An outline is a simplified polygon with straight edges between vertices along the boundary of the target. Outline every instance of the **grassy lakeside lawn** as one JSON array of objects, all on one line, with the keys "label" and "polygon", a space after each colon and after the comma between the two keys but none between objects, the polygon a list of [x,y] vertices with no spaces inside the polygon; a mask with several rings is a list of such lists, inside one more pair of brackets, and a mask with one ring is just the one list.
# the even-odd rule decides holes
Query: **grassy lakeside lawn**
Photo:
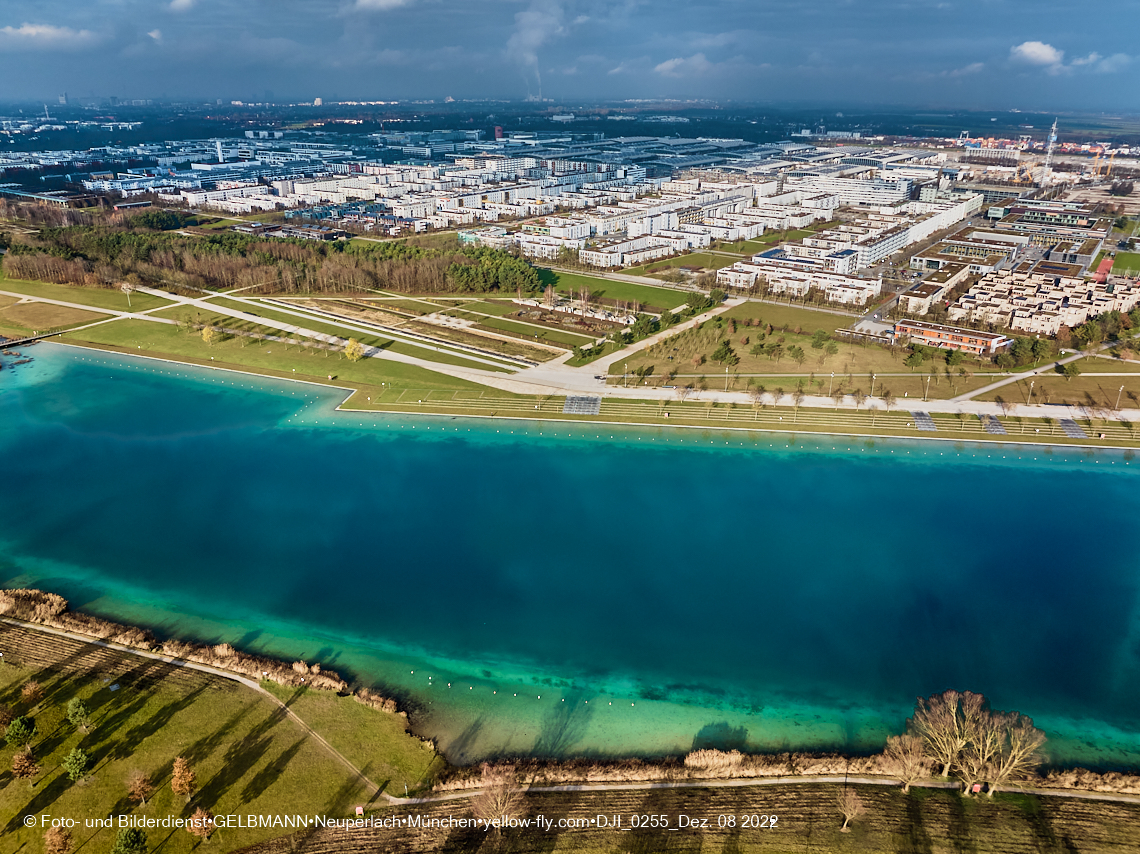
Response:
[{"label": "grassy lakeside lawn", "polygon": [[[342,338],[355,337],[363,343],[378,348],[452,366],[508,372],[513,369],[504,364],[501,368],[471,361],[462,357],[457,351],[440,352],[378,335],[347,330],[329,323],[274,311],[262,306],[252,306],[227,300],[236,308],[249,314],[286,323],[315,332],[320,332]],[[153,312],[155,316],[181,320],[188,317],[197,322],[272,335],[284,335],[282,331],[274,328],[258,326],[247,321],[221,314],[204,313],[192,306],[176,306]],[[268,342],[257,342],[259,346]]]},{"label": "grassy lakeside lawn", "polygon": [[6,277],[0,272],[0,291],[17,292],[29,296],[68,302],[90,306],[96,309],[111,309],[124,312],[145,310],[171,304],[168,300],[142,293],[131,292],[129,306],[127,295],[116,289],[63,285],[14,279]]},{"label": "grassy lakeside lawn", "polygon": [[596,298],[611,299],[625,301],[640,301],[644,306],[662,309],[673,309],[685,303],[686,291],[661,288],[640,284],[594,277],[582,274],[561,272],[540,268],[539,273],[543,285],[553,284],[557,292],[567,295],[584,287]]},{"label": "grassy lakeside lawn", "polygon": [[264,682],[261,686],[288,704],[291,710],[316,730],[338,751],[389,794],[403,797],[405,785],[411,794],[429,787],[435,775],[446,767],[446,763],[429,742],[423,741],[407,733],[407,716],[374,710],[349,697],[342,697],[328,691],[297,690],[271,682]]},{"label": "grassy lakeside lawn", "polygon": [[28,332],[42,331],[80,325],[107,318],[106,314],[47,303],[35,302],[25,303],[0,308],[0,323],[12,328],[22,328]]},{"label": "grassy lakeside lawn", "polygon": [[[76,851],[110,852],[117,830],[109,828],[86,828],[83,820],[129,813],[142,817],[190,816],[199,805],[217,814],[291,814],[302,812],[347,816],[355,803],[367,803],[372,796],[333,756],[296,723],[283,716],[273,700],[230,681],[126,653],[6,626],[0,629],[7,655],[0,671],[0,701],[34,718],[37,733],[31,744],[41,771],[32,784],[5,775],[5,785],[0,790],[0,833],[5,851],[42,851],[43,828],[24,828],[23,816],[46,814],[78,820],[72,832]],[[183,829],[147,830],[148,849],[174,853],[196,851],[198,839]],[[281,829],[224,829],[210,840],[220,850],[231,850],[281,835]],[[171,765],[177,755],[187,758],[196,774],[198,791],[191,805],[170,790]],[[127,799],[127,778],[136,770],[148,775],[157,789],[144,808]],[[92,758],[86,779],[72,783],[60,763],[77,746]],[[77,696],[91,709],[91,724],[86,734],[67,721],[66,704]],[[21,687],[32,679],[44,688],[44,699],[32,707],[20,697]],[[6,770],[16,749],[2,744],[0,760]],[[22,632],[36,637],[21,640],[15,635]]]},{"label": "grassy lakeside lawn", "polygon": [[[374,359],[354,364],[338,359],[333,382],[323,372],[325,358],[295,351],[268,356],[252,346],[237,350],[231,340],[208,348],[199,338],[186,336],[175,328],[127,320],[97,328],[105,330],[130,324],[145,325],[152,335],[145,339],[146,329],[136,332],[139,342],[147,341],[145,349],[137,349],[129,335],[125,344],[91,344],[98,349],[175,359],[191,364],[230,369],[286,379],[296,379],[355,390],[342,407],[348,411],[380,413],[511,418],[551,421],[691,427],[720,431],[724,428],[811,434],[848,434],[867,437],[888,436],[974,440],[992,440],[975,416],[933,415],[938,433],[922,433],[911,425],[907,402],[901,399],[891,413],[842,410],[794,410],[785,396],[779,406],[763,406],[714,404],[697,398],[686,401],[632,401],[603,399],[600,416],[563,415],[564,396],[516,395],[403,364]],[[1125,448],[1137,446],[1130,428],[1120,423],[1097,424],[1097,432],[1106,432],[1106,440],[1068,440],[1051,422],[1026,421],[1020,425],[1024,432],[1004,438],[1009,441],[1047,441],[1058,444],[1092,444]],[[172,340],[161,350],[164,334]],[[75,339],[71,332],[63,340]]]},{"label": "grassy lakeside lawn", "polygon": [[[189,335],[174,326],[140,321],[124,320],[76,333],[68,333],[60,338],[66,343],[89,344],[108,350],[176,360],[211,367],[228,368],[280,378],[301,379],[325,385],[353,388],[366,396],[380,393],[386,388],[446,389],[450,391],[481,391],[482,386],[415,366],[372,357],[353,363],[336,354],[324,355],[324,351],[292,346],[287,350],[277,342],[248,343],[242,348],[239,339],[231,338],[209,347],[196,335]],[[336,379],[328,380],[330,373]]]},{"label": "grassy lakeside lawn", "polygon": [[[868,442],[867,448],[889,454],[891,449],[873,445],[875,437],[902,437],[970,441],[992,441],[999,438],[987,433],[976,415],[933,414],[937,432],[918,431],[908,408],[922,410],[922,403],[901,401],[888,413],[883,411],[882,399],[876,399],[877,411],[794,408],[788,395],[783,397],[779,406],[772,406],[770,396],[766,406],[718,403],[701,399],[650,401],[602,399],[600,415],[563,415],[564,396],[498,398],[478,393],[412,389],[405,392],[393,391],[367,402],[356,395],[345,407],[363,411],[452,415],[582,423],[598,426],[597,438],[613,438],[603,430],[604,425],[636,424],[649,426],[701,428],[695,433],[679,434],[682,441],[717,444],[746,444],[752,441],[746,431],[776,432],[789,435],[794,446],[796,435],[848,435]],[[1000,441],[1084,445],[1093,444],[1106,447],[1135,448],[1134,427],[1117,422],[1099,422],[1088,440],[1067,439],[1054,420],[1002,418],[1009,435],[1000,437]],[[441,421],[439,429],[453,429]],[[1103,441],[1095,434],[1106,433]],[[1063,410],[1056,417],[1068,417]]]},{"label": "grassy lakeside lawn", "polygon": [[1118,397],[1122,408],[1140,408],[1140,374],[1129,376],[1095,376],[1083,375],[1070,379],[1051,372],[1034,377],[1030,380],[1021,380],[977,397],[978,401],[997,401],[999,397],[1006,402],[1015,406],[1029,402],[1030,382],[1033,383],[1032,402],[1063,405],[1100,410],[1115,410]]}]

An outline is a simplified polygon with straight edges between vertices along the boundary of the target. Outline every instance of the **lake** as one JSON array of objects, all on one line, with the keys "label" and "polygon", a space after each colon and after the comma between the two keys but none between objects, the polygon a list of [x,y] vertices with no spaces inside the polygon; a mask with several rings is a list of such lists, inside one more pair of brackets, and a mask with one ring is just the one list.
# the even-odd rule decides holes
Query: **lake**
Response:
[{"label": "lake", "polygon": [[342,391],[48,344],[27,349],[34,362],[0,371],[0,582],[60,592],[77,608],[173,634],[321,664],[401,698],[417,732],[432,737],[455,763],[499,755],[645,757],[683,753],[696,746],[873,751],[902,727],[916,697],[952,687],[985,693],[997,708],[1022,710],[1048,733],[1051,760],[1100,768],[1140,769],[1140,558],[1133,538],[1140,515],[1140,465],[1129,452],[939,441],[892,440],[335,412]]}]

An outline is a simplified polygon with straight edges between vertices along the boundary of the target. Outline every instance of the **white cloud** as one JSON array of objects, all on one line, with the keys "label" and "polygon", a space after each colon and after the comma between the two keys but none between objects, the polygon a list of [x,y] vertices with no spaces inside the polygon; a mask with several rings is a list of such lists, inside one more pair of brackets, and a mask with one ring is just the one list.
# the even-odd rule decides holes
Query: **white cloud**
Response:
[{"label": "white cloud", "polygon": [[354,8],[365,11],[385,11],[407,5],[414,0],[356,0]]},{"label": "white cloud", "polygon": [[1064,51],[1056,48],[1049,44],[1038,41],[1026,41],[1019,45],[1012,47],[1010,51],[1011,57],[1016,60],[1033,65],[1048,67],[1058,67],[1063,65]]},{"label": "white cloud", "polygon": [[680,77],[701,75],[708,72],[713,66],[703,53],[697,53],[687,58],[679,57],[664,61],[655,66],[654,71],[664,76],[680,78]]},{"label": "white cloud", "polygon": [[168,8],[172,11],[177,12],[189,11],[195,4],[197,0],[171,0]]},{"label": "white cloud", "polygon": [[1086,69],[1099,73],[1113,73],[1121,71],[1130,66],[1134,58],[1127,54],[1119,53],[1106,57],[1094,51],[1086,56],[1074,58],[1066,64],[1064,60],[1064,52],[1048,44],[1037,41],[1027,41],[1010,49],[1011,58],[1020,62],[1041,67],[1048,73],[1053,75],[1073,73],[1077,69]]},{"label": "white cloud", "polygon": [[155,41],[159,43],[162,39],[162,34],[161,30],[156,28],[154,30],[147,32],[147,35]]},{"label": "white cloud", "polygon": [[1122,53],[1118,53],[1103,59],[1096,65],[1095,70],[1101,73],[1113,73],[1121,71],[1128,67],[1133,61],[1133,57]]},{"label": "white cloud", "polygon": [[10,47],[43,48],[59,48],[78,47],[96,41],[95,34],[88,30],[75,30],[68,27],[60,27],[49,25],[25,23],[18,27],[6,26],[0,29],[0,44]]},{"label": "white cloud", "polygon": [[980,62],[976,62],[948,72],[944,72],[945,76],[954,77],[961,77],[979,73],[985,68],[984,63]]}]

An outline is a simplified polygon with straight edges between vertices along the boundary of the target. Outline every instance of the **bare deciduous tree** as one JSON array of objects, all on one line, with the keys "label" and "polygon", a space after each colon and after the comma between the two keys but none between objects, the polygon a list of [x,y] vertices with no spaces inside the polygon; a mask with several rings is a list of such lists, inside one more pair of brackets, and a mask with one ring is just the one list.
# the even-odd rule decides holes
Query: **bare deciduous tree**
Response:
[{"label": "bare deciduous tree", "polygon": [[903,792],[908,792],[912,784],[925,777],[929,772],[929,761],[925,751],[925,744],[920,736],[911,733],[889,737],[884,752],[884,766],[887,771],[900,779],[903,785]]},{"label": "bare deciduous tree", "polygon": [[155,787],[149,776],[140,770],[136,770],[131,771],[127,781],[128,795],[131,800],[135,801],[145,808],[148,800],[155,790]]},{"label": "bare deciduous tree", "polygon": [[35,706],[43,696],[43,688],[41,684],[34,679],[25,683],[21,689],[21,699],[30,706]]},{"label": "bare deciduous tree", "polygon": [[53,827],[48,829],[44,836],[44,846],[45,854],[69,854],[72,850],[72,838],[70,833],[67,829],[60,827]]},{"label": "bare deciduous tree", "polygon": [[214,818],[211,812],[199,806],[193,814],[186,826],[187,831],[196,836],[200,837],[207,842],[214,829]]},{"label": "bare deciduous tree", "polygon": [[1003,785],[1008,781],[1025,775],[1037,767],[1041,761],[1040,748],[1046,740],[1045,734],[1034,726],[1032,719],[1018,713],[1012,713],[1006,719],[1003,735],[997,756],[993,760],[988,777],[988,796],[992,797],[998,786]]},{"label": "bare deciduous tree", "polygon": [[196,790],[196,775],[189,763],[184,757],[179,756],[173,762],[171,788],[174,793],[185,797],[188,804]]},{"label": "bare deciduous tree", "polygon": [[845,786],[837,795],[837,806],[844,819],[840,832],[849,832],[849,823],[856,818],[864,814],[865,810],[862,800],[854,790]]},{"label": "bare deciduous tree", "polygon": [[963,784],[963,795],[970,795],[973,788],[988,777],[992,769],[992,764],[998,754],[1003,737],[1006,717],[1004,713],[987,711],[983,709],[980,714],[963,720],[966,743],[954,765]]},{"label": "bare deciduous tree", "polygon": [[40,766],[36,762],[30,749],[25,749],[13,754],[11,769],[13,776],[19,779],[31,779],[37,776],[40,772]]},{"label": "bare deciduous tree", "polygon": [[915,712],[909,723],[909,730],[922,738],[926,746],[928,755],[942,766],[941,776],[948,776],[951,768],[968,741],[968,734],[984,707],[984,698],[980,695],[969,692],[960,693],[952,689],[928,698],[918,698]]},{"label": "bare deciduous tree", "polygon": [[522,803],[522,791],[517,782],[516,770],[514,766],[492,766],[485,763],[482,768],[482,791],[472,800],[472,811],[477,818],[483,821],[493,821],[516,816]]}]

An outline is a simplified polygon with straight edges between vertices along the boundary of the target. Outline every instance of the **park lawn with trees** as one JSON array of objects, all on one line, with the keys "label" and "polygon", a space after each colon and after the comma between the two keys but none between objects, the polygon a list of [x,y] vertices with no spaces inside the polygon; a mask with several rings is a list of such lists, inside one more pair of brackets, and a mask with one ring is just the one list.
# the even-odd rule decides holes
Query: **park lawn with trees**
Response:
[{"label": "park lawn with trees", "polygon": [[[0,702],[34,720],[35,732],[30,744],[38,773],[27,779],[10,779],[0,792],[0,832],[4,850],[42,851],[44,829],[23,827],[23,816],[42,813],[78,819],[81,825],[71,831],[74,849],[110,852],[118,829],[83,827],[83,819],[130,813],[155,819],[168,815],[189,817],[198,806],[217,814],[350,814],[354,803],[366,803],[372,796],[352,774],[295,722],[282,715],[273,700],[228,680],[179,669],[157,661],[88,647],[73,659],[29,666],[10,659],[0,670]],[[280,829],[234,829],[217,831],[211,840],[221,850],[230,850],[281,835]],[[196,838],[183,829],[147,830],[148,851],[162,843],[162,851],[173,854],[194,850]],[[171,766],[177,756],[186,757],[197,779],[191,802],[171,789]],[[154,790],[143,807],[129,799],[128,784],[134,772],[141,772]],[[68,705],[77,697],[90,713],[85,729],[68,719]],[[22,698],[20,689],[33,679],[41,685],[43,698],[33,703]],[[7,770],[18,748],[4,743],[0,748],[0,761]],[[73,776],[64,766],[72,756]]]},{"label": "park lawn with trees", "polygon": [[408,735],[406,715],[376,711],[351,697],[340,696],[333,692],[308,689],[297,690],[271,682],[264,682],[261,686],[289,705],[290,710],[320,733],[332,746],[358,768],[365,769],[370,778],[379,785],[388,782],[385,792],[403,797],[405,785],[412,794],[430,783],[447,765],[430,742]]},{"label": "park lawn with trees", "polygon": [[650,285],[600,278],[586,275],[542,269],[540,273],[544,286],[552,284],[560,295],[566,296],[577,295],[581,289],[586,288],[594,299],[615,300],[629,303],[640,302],[644,311],[655,309],[670,310],[685,304],[688,294],[684,291],[666,288],[657,288]]},{"label": "park lawn with trees", "polygon": [[[510,371],[515,367],[504,363],[499,367],[471,361],[461,351],[433,350],[408,342],[342,328],[331,322],[290,315],[259,306],[243,306],[247,313],[286,323],[315,332],[319,332],[342,338],[354,337],[366,345],[447,365],[479,369]],[[245,331],[254,334],[292,337],[317,345],[306,349],[325,359],[337,359],[338,355],[324,349],[321,342],[290,334],[271,327],[262,326],[231,316],[202,311],[195,307],[174,307],[154,312],[155,316],[176,320],[180,323],[205,324],[225,330]],[[276,344],[292,349],[301,345],[269,341],[223,333],[223,341],[235,341],[238,347],[262,347],[270,349]],[[97,337],[98,342],[111,343],[115,338]],[[118,321],[107,326],[115,327],[134,321]],[[483,358],[495,358],[488,353]],[[442,341],[438,346],[447,348]],[[189,334],[193,335],[198,330],[192,330]]]},{"label": "park lawn with trees", "polygon": [[[1061,405],[1108,411],[1114,410],[1119,396],[1120,407],[1125,409],[1140,408],[1140,374],[1125,376],[1096,376],[1083,371],[1091,370],[1087,364],[1088,358],[1074,362],[1082,372],[1068,379],[1057,371],[1046,372],[1025,380],[1021,380],[975,398],[984,401],[995,401],[1000,398],[1015,407],[1029,402],[1030,382],[1033,382],[1032,403]],[[1100,370],[1104,370],[1103,365],[1096,365]]]},{"label": "park lawn with trees", "polygon": [[[784,317],[789,310],[822,317],[812,335],[804,327],[776,328],[764,318],[767,309],[780,307],[749,303],[664,340],[611,365],[611,377],[642,372],[652,366],[649,376],[664,384],[736,390],[758,387],[789,394],[801,386],[805,394],[824,395],[840,391],[871,393],[872,374],[876,374],[875,394],[878,398],[890,391],[901,401],[923,396],[929,376],[929,397],[943,399],[986,384],[997,374],[994,365],[969,358],[952,367],[945,352],[932,350],[920,361],[908,366],[910,351],[901,347],[888,348],[871,343],[853,343],[828,336],[827,328],[844,318],[806,310],[784,309]],[[732,317],[740,308],[745,318]],[[750,374],[770,375],[754,378]]]},{"label": "park lawn with trees", "polygon": [[482,391],[483,387],[470,382],[411,365],[380,359],[368,359],[352,362],[336,353],[293,345],[286,350],[281,342],[250,342],[241,348],[239,338],[227,338],[212,346],[206,344],[199,334],[191,335],[172,325],[125,320],[62,336],[63,341],[73,341],[114,351],[176,360],[195,364],[284,378],[303,380],[329,386],[355,388],[366,396],[380,393],[385,389],[445,389],[449,391]]}]

